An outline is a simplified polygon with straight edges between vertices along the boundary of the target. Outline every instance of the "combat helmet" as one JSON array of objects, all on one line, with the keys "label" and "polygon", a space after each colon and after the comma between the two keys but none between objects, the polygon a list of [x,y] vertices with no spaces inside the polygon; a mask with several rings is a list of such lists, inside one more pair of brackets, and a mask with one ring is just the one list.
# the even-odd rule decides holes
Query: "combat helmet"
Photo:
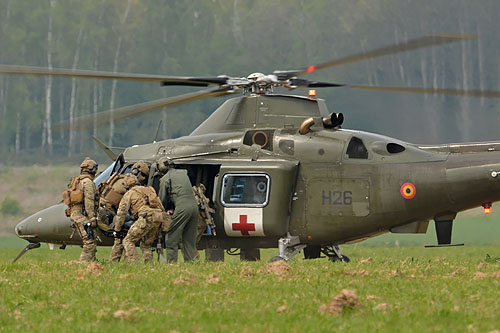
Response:
[{"label": "combat helmet", "polygon": [[161,157],[158,161],[158,170],[163,173],[166,173],[170,168],[174,168],[175,166],[173,162],[169,157],[165,156],[163,157]]},{"label": "combat helmet", "polygon": [[139,184],[139,182],[136,176],[132,174],[127,174],[124,179],[124,186],[128,189],[134,186]]},{"label": "combat helmet", "polygon": [[84,160],[80,165],[81,173],[88,173],[92,175],[95,175],[97,171],[98,167],[98,164],[93,160],[87,157]]},{"label": "combat helmet", "polygon": [[131,172],[134,175],[138,177],[141,175],[145,178],[149,176],[149,172],[150,172],[148,165],[144,162],[143,161],[139,161],[132,165]]}]

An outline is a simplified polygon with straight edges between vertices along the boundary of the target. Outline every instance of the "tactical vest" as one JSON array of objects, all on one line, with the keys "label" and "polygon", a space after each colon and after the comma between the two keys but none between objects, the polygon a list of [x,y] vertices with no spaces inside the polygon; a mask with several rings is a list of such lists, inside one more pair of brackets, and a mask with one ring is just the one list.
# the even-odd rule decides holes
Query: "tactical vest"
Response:
[{"label": "tactical vest", "polygon": [[130,212],[133,217],[136,217],[141,207],[145,205],[153,209],[157,208],[161,208],[163,210],[162,204],[155,191],[153,187],[149,186],[150,187],[138,186],[134,186],[129,190],[135,192],[139,194],[139,200],[132,204],[130,208]]},{"label": "tactical vest", "polygon": [[91,176],[86,174],[76,176],[71,179],[68,185],[68,189],[62,193],[63,201],[68,207],[71,207],[78,204],[82,204],[84,199],[84,193],[82,189],[80,184],[83,179],[88,178],[92,180]]},{"label": "tactical vest", "polygon": [[106,181],[100,184],[99,187],[100,199],[102,199],[104,203],[109,203],[112,207],[113,205],[116,211],[122,198],[126,191],[126,189],[122,183],[121,183],[125,177],[125,175],[119,174],[115,174]]}]

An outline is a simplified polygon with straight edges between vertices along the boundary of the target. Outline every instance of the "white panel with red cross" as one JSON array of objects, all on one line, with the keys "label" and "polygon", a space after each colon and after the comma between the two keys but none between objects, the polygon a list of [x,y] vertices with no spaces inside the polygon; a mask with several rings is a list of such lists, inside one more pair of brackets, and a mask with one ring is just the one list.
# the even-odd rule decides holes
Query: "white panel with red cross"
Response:
[{"label": "white panel with red cross", "polygon": [[263,228],[263,208],[226,208],[224,210],[224,228],[227,236],[239,237],[250,236],[265,236]]}]

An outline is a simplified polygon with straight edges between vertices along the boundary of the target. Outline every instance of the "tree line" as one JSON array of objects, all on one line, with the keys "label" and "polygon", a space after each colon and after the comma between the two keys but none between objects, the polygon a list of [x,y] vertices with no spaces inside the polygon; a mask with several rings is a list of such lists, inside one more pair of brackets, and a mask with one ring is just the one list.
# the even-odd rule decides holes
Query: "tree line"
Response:
[{"label": "tree line", "polygon": [[[329,0],[308,1],[304,0],[247,1],[239,0],[85,0],[0,0],[0,63],[7,64],[188,76],[215,75],[245,76],[256,71],[269,73],[276,69],[295,69],[436,32],[480,35],[477,40],[369,60],[316,73],[315,79],[333,82],[444,88],[497,90],[500,76],[497,54],[500,45],[496,27],[500,26],[494,15],[500,7],[496,0],[471,1]],[[90,136],[95,135],[112,146],[126,146],[153,141],[153,134],[159,129],[158,140],[187,135],[221,103],[223,99],[206,100],[155,112],[133,119],[96,125],[89,131],[53,131],[54,124],[84,115],[182,93],[190,89],[160,87],[154,84],[85,79],[0,75],[0,152],[5,160],[14,161],[26,155],[39,157],[60,158],[94,152],[98,149]],[[397,136],[405,140],[432,142],[495,139],[499,117],[496,99],[377,93],[355,93],[346,89],[320,91],[319,96],[326,99],[331,110],[344,112],[347,117],[345,126]]]}]

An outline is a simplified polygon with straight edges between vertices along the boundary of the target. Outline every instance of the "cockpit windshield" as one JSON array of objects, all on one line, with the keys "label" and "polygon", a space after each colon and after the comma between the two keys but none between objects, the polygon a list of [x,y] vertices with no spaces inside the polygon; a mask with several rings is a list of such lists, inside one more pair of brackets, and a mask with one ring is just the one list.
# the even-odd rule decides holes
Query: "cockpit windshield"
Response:
[{"label": "cockpit windshield", "polygon": [[108,178],[113,172],[119,172],[122,167],[123,167],[123,163],[124,163],[122,155],[120,155],[115,162],[114,162],[110,165],[100,174],[94,179],[94,184],[98,185]]},{"label": "cockpit windshield", "polygon": [[115,165],[117,162],[115,161],[109,166],[98,176],[94,179],[94,183],[97,185],[98,185],[109,177],[113,170]]}]

